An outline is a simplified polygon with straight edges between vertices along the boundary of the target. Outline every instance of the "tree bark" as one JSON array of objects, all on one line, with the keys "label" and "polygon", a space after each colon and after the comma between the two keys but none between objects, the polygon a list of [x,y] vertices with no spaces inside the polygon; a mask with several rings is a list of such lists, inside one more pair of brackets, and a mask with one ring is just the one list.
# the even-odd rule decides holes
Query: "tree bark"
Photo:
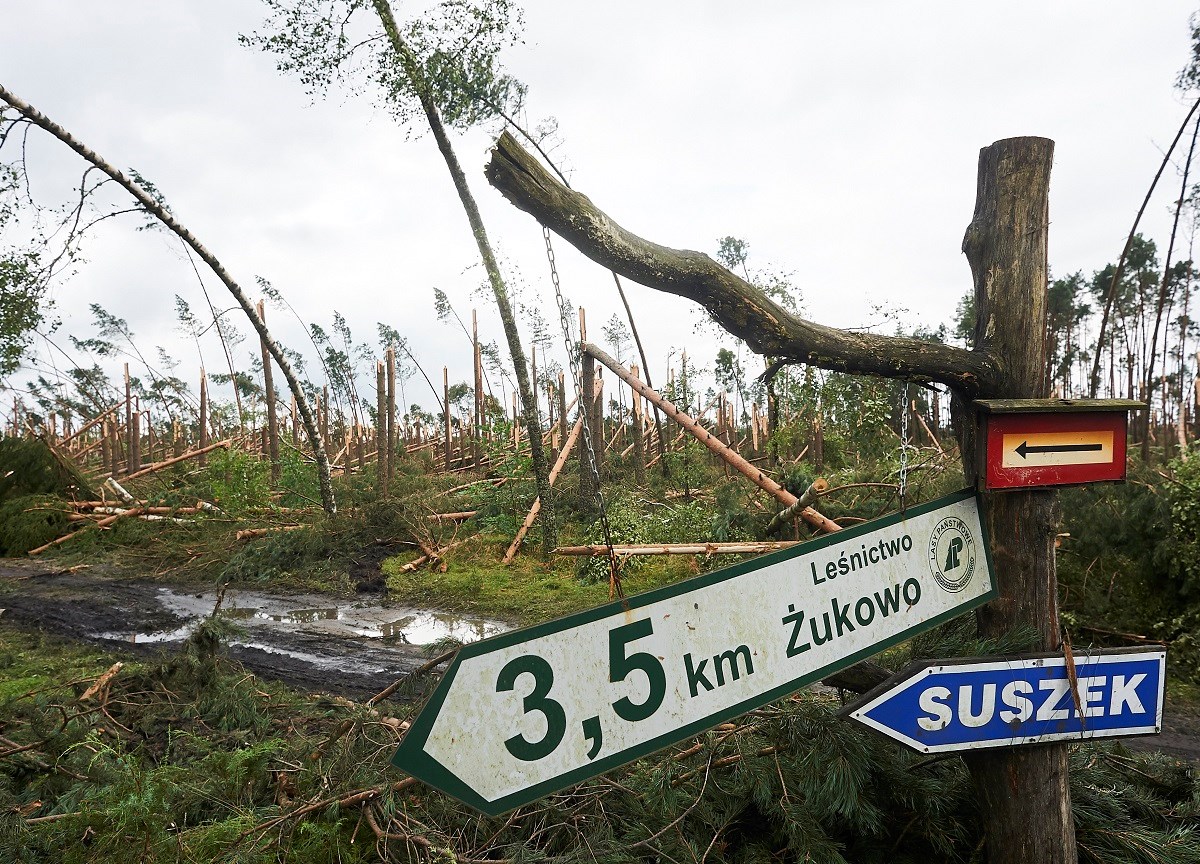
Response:
[{"label": "tree bark", "polygon": [[[992,395],[1002,398],[1045,398],[1045,318],[1047,311],[1048,186],[1053,154],[1053,141],[1033,137],[1002,140],[980,151],[976,209],[962,244],[974,275],[976,312],[975,345],[1005,359],[1005,371]],[[1077,856],[1071,808],[1066,744],[1011,748],[969,758],[968,763],[985,820],[990,864],[1075,864]],[[1056,650],[1060,644],[1054,550],[1059,514],[1056,491],[984,493],[984,513],[991,538],[999,598],[979,611],[978,620],[982,635],[998,636],[1019,625],[1033,625],[1041,635],[1039,650]],[[972,482],[983,466],[977,463],[978,416],[970,405],[956,398],[965,474]]]},{"label": "tree bark", "polygon": [[57,138],[84,159],[107,175],[132,196],[150,213],[181,239],[193,252],[203,260],[231,293],[268,349],[283,374],[296,400],[314,451],[323,506],[327,514],[337,512],[331,480],[328,456],[306,396],[286,355],[257,314],[249,297],[214,255],[161,203],[138,184],[28,103],[0,85],[0,98],[12,106],[28,120]]},{"label": "tree bark", "polygon": [[556,544],[556,527],[548,478],[548,468],[527,363],[516,322],[504,282],[473,195],[444,128],[441,117],[418,61],[401,37],[388,0],[372,0],[392,47],[417,92],[432,133],[450,173],[476,242],[496,300],[514,368],[525,424],[529,434],[531,459],[538,495],[543,503],[541,524],[543,552],[547,557]]},{"label": "tree bark", "polygon": [[758,353],[839,371],[944,383],[969,395],[995,385],[1001,375],[1000,365],[987,354],[921,340],[845,331],[809,322],[787,311],[755,287],[702,253],[668,248],[646,240],[624,229],[583,195],[560,183],[506,131],[498,140],[486,169],[488,181],[516,206],[545,224],[597,263],[643,285],[701,303],[726,330],[742,339]]},{"label": "tree bark", "polygon": [[[264,391],[267,419],[268,441],[268,454],[270,462],[271,489],[278,489],[281,481],[281,466],[280,459],[277,414],[270,353],[265,340],[260,340],[263,369]],[[256,310],[265,323],[265,304],[259,300]]]}]

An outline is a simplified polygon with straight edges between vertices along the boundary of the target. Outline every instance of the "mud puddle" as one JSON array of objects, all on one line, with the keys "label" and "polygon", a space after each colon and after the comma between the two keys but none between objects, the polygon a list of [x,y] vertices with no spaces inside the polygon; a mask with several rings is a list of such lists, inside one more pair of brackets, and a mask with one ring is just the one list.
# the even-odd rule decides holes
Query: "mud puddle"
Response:
[{"label": "mud puddle", "polygon": [[[229,590],[222,601],[217,615],[236,621],[243,628],[253,633],[283,630],[348,638],[379,639],[390,645],[424,646],[449,638],[465,643],[489,637],[509,628],[498,620],[448,614],[379,602],[360,600],[339,603],[317,595],[274,595],[250,591]],[[185,638],[191,623],[211,614],[217,602],[216,592],[185,592],[168,588],[158,588],[158,600],[164,610],[188,623],[176,628],[138,632],[110,631],[98,634],[99,638],[140,642],[169,642]]]},{"label": "mud puddle", "polygon": [[[498,620],[457,616],[365,598],[344,600],[320,595],[284,595],[228,589],[217,613],[237,626],[228,641],[227,653],[256,673],[305,689],[324,691],[362,699],[371,696],[428,659],[430,646],[447,637],[466,643],[502,632],[509,626]],[[123,648],[142,654],[171,653],[216,606],[217,593],[108,577],[88,572],[48,572],[27,562],[1,562],[0,567],[0,606],[5,608],[0,624],[30,625],[52,633]]]}]

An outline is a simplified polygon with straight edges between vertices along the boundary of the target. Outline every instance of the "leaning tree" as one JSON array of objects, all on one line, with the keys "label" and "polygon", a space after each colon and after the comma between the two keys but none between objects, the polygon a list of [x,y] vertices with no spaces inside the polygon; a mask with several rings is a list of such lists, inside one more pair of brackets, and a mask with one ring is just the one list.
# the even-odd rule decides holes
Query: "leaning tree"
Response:
[{"label": "leaning tree", "polygon": [[283,347],[275,340],[247,294],[211,251],[201,243],[145,181],[123,172],[55,121],[8,89],[0,85],[0,106],[7,105],[17,112],[24,121],[49,133],[121,188],[137,202],[135,208],[151,216],[178,237],[186,247],[206,264],[230,292],[249,320],[269,353],[281,370],[294,397],[314,453],[323,507],[327,513],[337,512],[326,448],[304,390]]},{"label": "leaning tree", "polygon": [[[1001,140],[980,152],[976,208],[962,245],[974,276],[975,336],[971,350],[921,340],[841,330],[810,322],[780,306],[757,288],[700,252],[667,248],[631,233],[594,205],[589,198],[559,182],[507,132],[498,141],[487,167],[487,179],[507,198],[598,263],[635,282],[700,303],[718,323],[763,355],[831,370],[948,385],[954,393],[953,412],[967,481],[973,483],[982,466],[977,463],[978,415],[972,400],[980,398],[1046,398],[1046,350],[1048,189],[1054,142],[1032,137]],[[994,864],[1077,861],[1065,744],[1052,744],[971,756],[968,762],[986,822],[989,859]],[[1040,650],[1055,650],[1061,646],[1053,546],[1059,517],[1055,491],[983,493],[984,515],[990,532],[999,596],[977,613],[981,632],[994,637],[1022,625],[1037,629]]]}]

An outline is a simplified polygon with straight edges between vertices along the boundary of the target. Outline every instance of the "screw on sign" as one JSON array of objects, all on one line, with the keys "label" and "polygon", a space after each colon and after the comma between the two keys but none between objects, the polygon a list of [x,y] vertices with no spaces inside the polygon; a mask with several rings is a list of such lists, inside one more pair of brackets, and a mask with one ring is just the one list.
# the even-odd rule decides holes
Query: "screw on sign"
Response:
[{"label": "screw on sign", "polygon": [[843,715],[920,752],[943,752],[1105,737],[1126,737],[1159,733],[1161,727],[1165,673],[1165,650],[1106,649],[1074,656],[1074,673],[1062,654],[1040,654],[1006,658],[971,658],[916,664],[885,682],[842,711]]},{"label": "screw on sign", "polygon": [[510,632],[463,648],[407,734],[393,760],[398,767],[488,814],[501,813],[639,758],[776,699],[990,600],[996,593],[977,494],[968,490],[795,547],[525,630]]},{"label": "screw on sign", "polygon": [[1126,440],[1129,411],[1145,408],[1145,404],[1126,400],[978,400],[974,403],[984,412],[985,469],[983,483],[986,490],[1034,488],[1123,480],[1126,475]]}]

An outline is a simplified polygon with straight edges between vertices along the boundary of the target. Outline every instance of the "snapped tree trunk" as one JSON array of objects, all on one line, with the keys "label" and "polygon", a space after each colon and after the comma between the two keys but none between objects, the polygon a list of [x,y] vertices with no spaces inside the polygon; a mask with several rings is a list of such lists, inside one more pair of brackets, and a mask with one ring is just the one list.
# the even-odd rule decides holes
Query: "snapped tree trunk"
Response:
[{"label": "snapped tree trunk", "polygon": [[[1002,398],[1045,398],[1045,317],[1047,313],[1048,188],[1054,142],[1033,137],[1002,140],[980,152],[976,208],[962,245],[974,275],[976,316],[975,345],[1005,360],[997,389],[987,395]],[[1068,775],[1068,755],[1065,743],[1000,750],[969,758],[968,764],[985,819],[989,863],[994,864],[1077,862]],[[1059,515],[1057,491],[984,493],[984,513],[991,538],[999,597],[978,612],[981,635],[996,637],[1021,625],[1032,625],[1040,635],[1039,650],[1056,650],[1060,643],[1054,549]],[[969,403],[956,399],[965,475],[971,482],[983,468],[977,462],[978,416]]]},{"label": "snapped tree trunk", "polygon": [[542,442],[541,429],[527,364],[515,318],[503,279],[477,206],[442,122],[441,117],[418,61],[401,37],[389,3],[385,0],[372,0],[391,45],[418,94],[432,133],[450,173],[476,242],[497,304],[515,372],[524,421],[529,437],[532,464],[538,495],[542,502],[541,523],[543,553],[548,555],[556,545],[556,528],[548,476],[548,466]]},{"label": "snapped tree trunk", "polygon": [[283,374],[296,401],[314,452],[323,507],[328,514],[336,513],[336,507],[325,443],[318,431],[313,413],[300,383],[285,352],[272,336],[248,296],[215,256],[159,201],[138,184],[31,105],[0,85],[0,97],[32,123],[50,133],[91,164],[108,176],[139,202],[144,209],[180,238],[212,271],[228,289],[244,312]]}]

